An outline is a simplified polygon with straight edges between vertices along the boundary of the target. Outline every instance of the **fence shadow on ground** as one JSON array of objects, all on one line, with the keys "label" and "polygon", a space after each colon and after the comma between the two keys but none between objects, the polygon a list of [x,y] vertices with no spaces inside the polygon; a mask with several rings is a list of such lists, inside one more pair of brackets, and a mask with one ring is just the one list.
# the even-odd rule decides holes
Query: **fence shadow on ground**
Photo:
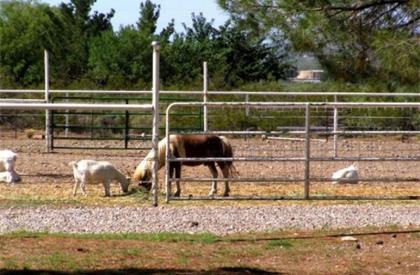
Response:
[{"label": "fence shadow on ground", "polygon": [[184,275],[188,274],[197,275],[210,275],[214,274],[223,275],[249,274],[254,275],[261,275],[282,274],[282,273],[266,271],[261,269],[254,268],[240,267],[225,267],[208,270],[177,269],[109,269],[89,271],[64,272],[60,271],[42,270],[6,270],[0,269],[0,274],[8,275],[21,274],[42,275],[40,274],[59,275],[71,275],[75,274],[96,275],[109,275],[136,274],[163,274]]}]

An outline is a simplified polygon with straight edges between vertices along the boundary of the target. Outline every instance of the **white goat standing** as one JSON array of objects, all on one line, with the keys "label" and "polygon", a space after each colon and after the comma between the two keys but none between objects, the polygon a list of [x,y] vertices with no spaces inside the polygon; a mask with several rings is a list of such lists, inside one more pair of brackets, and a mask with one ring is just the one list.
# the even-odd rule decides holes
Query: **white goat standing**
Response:
[{"label": "white goat standing", "polygon": [[333,184],[340,183],[350,183],[357,184],[359,179],[358,173],[358,169],[355,163],[350,166],[337,171],[332,174]]},{"label": "white goat standing", "polygon": [[11,183],[17,182],[21,180],[21,178],[14,169],[15,163],[17,158],[17,154],[10,150],[0,150],[0,182],[4,182]]},{"label": "white goat standing", "polygon": [[71,165],[73,169],[73,173],[75,182],[73,192],[73,196],[76,195],[77,187],[80,186],[83,194],[86,195],[86,184],[101,183],[103,184],[105,191],[105,196],[111,196],[110,185],[111,181],[115,180],[119,182],[122,192],[127,192],[130,181],[130,177],[126,177],[117,170],[110,162],[106,161],[84,160],[77,161],[79,162],[73,161],[68,164]]}]

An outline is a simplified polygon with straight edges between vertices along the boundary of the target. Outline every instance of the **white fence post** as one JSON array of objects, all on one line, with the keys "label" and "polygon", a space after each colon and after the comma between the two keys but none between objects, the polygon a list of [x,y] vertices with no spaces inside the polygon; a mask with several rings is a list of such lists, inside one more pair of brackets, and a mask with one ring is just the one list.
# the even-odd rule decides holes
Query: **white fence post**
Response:
[{"label": "white fence post", "polygon": [[[45,103],[49,103],[49,62],[48,51],[44,49],[44,78],[45,84],[44,88],[45,96]],[[51,111],[46,109],[45,114],[45,136],[47,151],[48,153],[51,152]]]},{"label": "white fence post", "polygon": [[[65,137],[68,137],[69,131],[69,110],[66,110],[65,119]],[[65,94],[66,99],[66,103],[68,103],[68,100],[69,94],[67,91]]]},{"label": "white fence post", "polygon": [[[248,117],[249,115],[249,107],[247,104],[245,107],[245,116]],[[245,94],[245,102],[248,103],[249,103],[249,95],[247,94]]]},{"label": "white fence post", "polygon": [[203,119],[203,128],[206,133],[208,130],[208,112],[206,102],[207,104],[208,90],[208,75],[207,62],[203,62],[203,103],[204,101],[203,114],[204,118]]},{"label": "white fence post", "polygon": [[305,160],[304,181],[304,197],[305,199],[309,199],[310,169],[310,103],[306,103],[305,108]]},{"label": "white fence post", "polygon": [[152,202],[153,206],[158,206],[158,154],[159,132],[159,83],[160,79],[159,74],[159,64],[160,44],[157,40],[152,42],[153,52],[153,77],[152,90],[153,120],[152,139],[153,161],[152,189]]},{"label": "white fence post", "polygon": [[[337,135],[336,133],[338,129],[338,110],[336,106],[334,106],[333,111],[333,132],[334,130],[333,139],[333,149],[334,157],[336,157],[338,156],[337,151],[338,150],[337,143]],[[334,103],[337,103],[337,95],[334,95]]]}]

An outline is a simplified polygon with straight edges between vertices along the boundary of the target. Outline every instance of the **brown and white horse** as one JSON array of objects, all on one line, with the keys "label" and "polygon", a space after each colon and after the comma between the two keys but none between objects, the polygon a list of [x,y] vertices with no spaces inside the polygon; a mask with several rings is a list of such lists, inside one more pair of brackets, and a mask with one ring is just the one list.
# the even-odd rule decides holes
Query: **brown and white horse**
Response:
[{"label": "brown and white horse", "polygon": [[[229,158],[233,157],[233,151],[229,141],[226,137],[213,135],[171,135],[169,145],[171,157],[192,158]],[[183,162],[171,162],[169,167],[170,171],[170,177],[173,178],[175,171],[175,178],[181,178],[181,165],[192,166],[204,165],[208,166],[213,178],[218,178],[218,172],[215,164],[217,163],[225,179],[233,175],[237,173],[232,161],[208,161],[204,162],[192,161],[185,161]],[[144,186],[150,190],[151,186],[150,181],[152,176],[153,154],[151,150],[139,165],[138,165],[132,178],[133,182],[139,182],[140,185]],[[159,142],[158,149],[158,169],[162,168],[165,164],[165,158],[167,142],[165,137]],[[209,196],[214,196],[217,192],[217,181],[213,180]],[[229,182],[225,180],[225,188],[223,196],[229,196]],[[181,190],[179,181],[176,181],[176,191],[174,196],[180,196]]]}]

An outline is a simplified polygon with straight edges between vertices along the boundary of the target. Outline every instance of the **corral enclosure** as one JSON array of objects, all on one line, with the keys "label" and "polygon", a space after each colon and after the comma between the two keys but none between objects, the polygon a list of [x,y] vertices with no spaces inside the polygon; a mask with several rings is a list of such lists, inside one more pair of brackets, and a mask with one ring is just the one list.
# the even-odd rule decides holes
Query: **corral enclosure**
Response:
[{"label": "corral enclosure", "polygon": [[[222,134],[230,138],[234,151],[233,160],[239,173],[239,177],[231,178],[233,199],[279,199],[290,198],[294,199],[381,198],[418,199],[420,148],[419,144],[420,120],[418,94],[328,93],[225,92],[207,92],[206,77],[202,102],[187,102],[201,96],[203,92],[166,92],[177,96],[159,106],[159,45],[155,42],[153,58],[153,105],[138,104],[139,101],[150,100],[149,96],[139,97],[150,92],[133,92],[113,91],[114,97],[100,96],[101,91],[77,91],[75,96],[69,96],[69,91],[56,91],[67,95],[52,97],[48,87],[48,62],[46,54],[45,99],[27,99],[27,91],[3,91],[7,101],[28,102],[32,101],[48,103],[48,110],[65,110],[60,112],[54,111],[21,113],[19,108],[30,109],[29,105],[16,105],[18,110],[10,110],[5,103],[0,118],[3,127],[14,128],[14,135],[7,131],[2,139],[4,148],[15,150],[21,156],[23,182],[33,182],[34,178],[43,178],[46,184],[69,178],[67,162],[83,158],[110,159],[121,169],[131,172],[151,147],[149,140],[177,133]],[[203,199],[210,179],[205,168],[190,168],[180,180],[188,182],[181,199]],[[333,184],[330,179],[333,172],[353,164],[359,168],[359,184]],[[116,101],[120,104],[104,108],[105,112],[96,112],[87,104],[78,112],[65,111],[68,106],[56,104],[57,100],[67,103],[81,102]],[[46,142],[41,139],[30,139],[35,137],[42,138],[43,133],[29,128],[24,135],[16,126],[27,128],[35,125],[41,130],[43,120],[46,124],[45,131]],[[21,98],[7,98],[8,93],[21,93]],[[54,150],[55,154],[44,154],[41,152]],[[129,109],[143,111],[130,114]],[[151,112],[154,116],[160,112],[160,122],[157,116],[150,117]],[[115,110],[125,110],[125,112],[109,112]],[[117,151],[113,149],[125,149],[128,151]],[[150,129],[153,120],[153,134]],[[165,92],[160,92],[163,100]],[[41,104],[36,109],[42,110]]]},{"label": "corral enclosure", "polygon": [[[418,159],[411,161],[407,160],[401,161],[389,160],[379,161],[310,161],[310,196],[349,196],[384,197],[401,196],[414,198],[419,196],[419,168],[420,143],[417,135],[399,135],[339,136],[337,140],[337,152],[334,151],[334,139],[330,136],[316,134],[310,142],[311,158],[331,158],[336,153],[338,157],[369,158],[387,158]],[[268,135],[265,139],[260,133],[250,135],[229,135],[235,154],[235,158],[247,158],[258,157],[260,161],[234,161],[239,175],[231,185],[231,198],[248,196],[267,197],[280,197],[285,196],[304,197],[304,179],[305,165],[304,161],[287,161],[288,158],[303,158],[305,150],[305,142],[300,135],[283,135],[284,139],[272,139]],[[115,164],[121,171],[133,172],[135,167],[149,150],[78,150],[60,149],[53,153],[45,153],[45,140],[28,138],[23,131],[13,132],[1,131],[2,148],[14,149],[18,154],[17,169],[22,176],[22,185],[34,186],[38,191],[46,188],[60,188],[66,198],[70,193],[73,180],[68,162],[85,158],[108,160]],[[210,173],[206,167],[183,167],[183,194],[188,200],[208,195],[211,182],[197,182],[196,179],[210,179]],[[332,184],[330,179],[333,172],[355,162],[358,166],[361,181],[357,184]],[[120,141],[89,141],[65,140],[68,146],[81,146],[94,144],[104,148],[117,146]],[[159,172],[160,186],[160,194],[163,195],[165,175],[163,169]],[[150,141],[136,141],[135,146],[139,148],[151,148]],[[99,185],[95,190],[95,195],[102,195],[102,189]],[[222,187],[219,182],[219,195]],[[87,186],[91,193],[93,187]],[[280,136],[273,134],[272,138]],[[114,193],[120,193],[115,188]],[[3,184],[2,189],[8,187]],[[275,161],[276,158],[284,159]]]},{"label": "corral enclosure", "polygon": [[[235,162],[239,175],[231,182],[232,198],[303,198],[305,194],[304,183],[306,179],[310,182],[310,194],[312,198],[336,198],[342,196],[376,198],[398,197],[403,198],[418,198],[420,146],[419,133],[419,110],[417,105],[399,107],[385,106],[340,108],[320,105],[310,106],[310,117],[306,120],[305,108],[297,106],[270,106],[268,101],[262,106],[253,106],[251,101],[260,99],[285,101],[285,97],[294,98],[296,105],[301,97],[275,96],[264,97],[254,95],[254,99],[247,98],[248,105],[228,106],[208,106],[208,132],[226,135],[232,141]],[[89,127],[92,123],[92,112],[77,113],[78,123],[88,121],[87,126],[76,131],[71,126],[67,130],[68,137],[55,140],[55,153],[45,154],[45,140],[40,139],[43,134],[42,129],[35,130],[35,135],[30,138],[26,129],[6,129],[1,132],[2,148],[15,150],[19,155],[17,168],[23,177],[23,183],[36,184],[68,184],[72,182],[68,161],[86,158],[111,160],[122,171],[132,172],[151,147],[149,127],[151,121],[147,117],[142,127],[137,127],[136,115],[146,116],[142,114],[128,115],[133,119],[128,121],[131,133],[135,137],[126,138],[127,131],[123,131],[127,114],[123,112],[115,113],[105,112],[94,114],[99,117],[115,116],[115,125]],[[187,106],[193,98],[180,100],[186,105],[171,109],[169,129],[171,133],[201,133],[203,106]],[[183,199],[205,198],[209,190],[210,173],[206,167],[183,168]],[[356,184],[331,184],[331,173],[355,163],[358,167],[360,182]],[[214,100],[239,100],[243,95],[216,94]],[[164,191],[164,171],[160,171],[160,192]],[[166,117],[162,115],[160,128],[162,139]],[[54,135],[64,136],[64,130],[56,126]],[[308,126],[310,143],[306,143],[305,126]],[[192,113],[195,121],[190,125],[188,118]],[[124,148],[129,141],[129,150],[113,150]],[[167,105],[162,103],[162,114]],[[332,98],[327,96],[322,100],[327,101]],[[307,153],[307,145],[309,149],[309,163]],[[41,120],[44,114],[38,112]],[[174,100],[182,98],[179,94]],[[14,115],[9,112],[6,117]]]}]

